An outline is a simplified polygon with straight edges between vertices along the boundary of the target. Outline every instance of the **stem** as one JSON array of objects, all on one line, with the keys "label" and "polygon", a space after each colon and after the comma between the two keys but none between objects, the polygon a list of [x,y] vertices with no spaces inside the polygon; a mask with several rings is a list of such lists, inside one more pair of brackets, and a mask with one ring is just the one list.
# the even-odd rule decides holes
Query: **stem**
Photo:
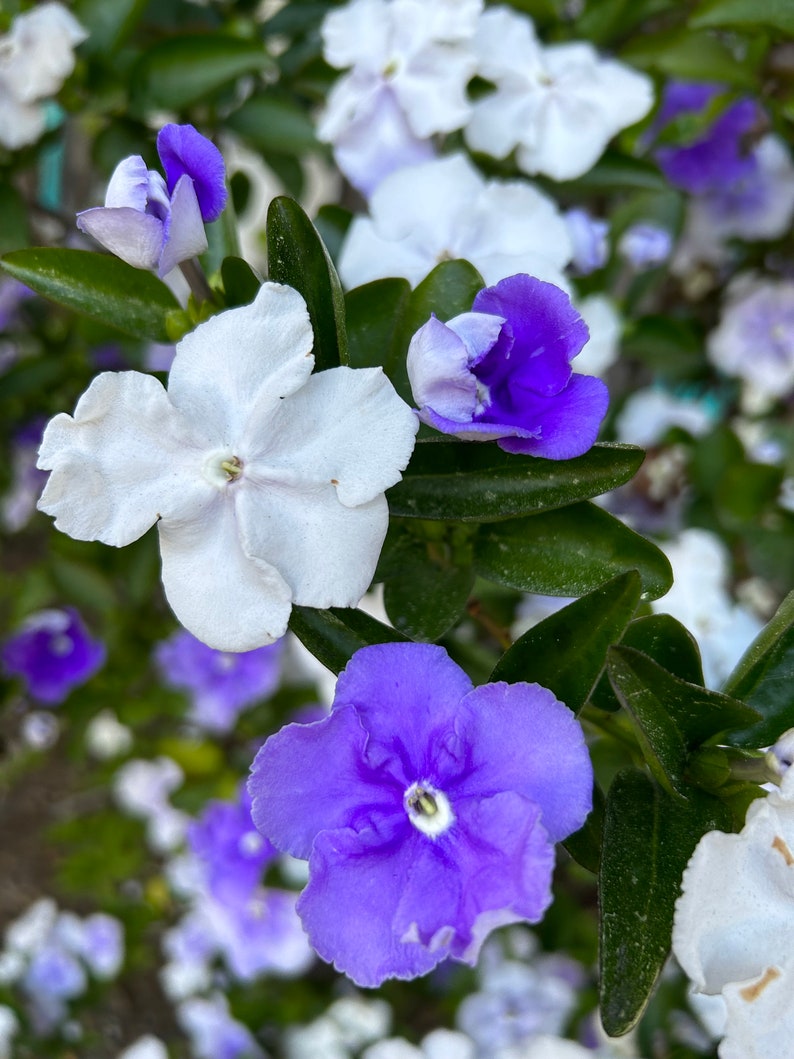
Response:
[{"label": "stem", "polygon": [[193,258],[180,263],[179,267],[189,286],[197,302],[214,301],[214,294],[197,259]]}]

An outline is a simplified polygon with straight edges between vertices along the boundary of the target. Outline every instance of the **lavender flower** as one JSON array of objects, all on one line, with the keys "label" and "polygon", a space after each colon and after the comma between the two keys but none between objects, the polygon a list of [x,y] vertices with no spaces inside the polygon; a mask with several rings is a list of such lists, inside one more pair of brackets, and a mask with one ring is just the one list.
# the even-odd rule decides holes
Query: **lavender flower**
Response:
[{"label": "lavender flower", "polygon": [[668,230],[649,222],[639,222],[630,226],[623,234],[618,245],[619,252],[637,269],[641,270],[658,266],[669,258],[672,248],[672,238]]},{"label": "lavender flower", "polygon": [[226,998],[220,993],[206,999],[193,998],[180,1004],[177,1009],[177,1018],[184,1031],[190,1039],[192,1052],[195,1059],[261,1059],[264,1055],[248,1029],[230,1014]]},{"label": "lavender flower", "polygon": [[564,217],[573,248],[572,264],[579,275],[587,275],[604,266],[608,257],[609,247],[608,242],[609,222],[592,216],[586,210],[579,208],[572,208],[565,213]]},{"label": "lavender flower", "polygon": [[240,712],[270,695],[278,686],[283,640],[249,652],[231,653],[212,649],[183,629],[156,647],[155,657],[165,683],[188,694],[192,703],[191,718],[200,726],[216,733],[224,733],[232,729]]},{"label": "lavender flower", "polygon": [[42,703],[54,706],[64,701],[74,687],[89,680],[103,665],[106,655],[105,645],[92,639],[77,611],[72,607],[59,610],[42,610],[28,617],[17,634],[7,639],[0,651],[0,657],[7,672],[22,678],[30,695]]},{"label": "lavender flower", "polygon": [[47,479],[46,473],[37,468],[38,449],[41,443],[44,422],[33,421],[17,432],[14,438],[14,445],[11,456],[11,466],[12,478],[10,487],[0,504],[0,521],[9,532],[17,532],[25,526],[35,512],[36,506]]},{"label": "lavender flower", "polygon": [[298,912],[316,952],[361,985],[374,987],[388,977],[411,978],[427,972],[448,956],[473,964],[485,936],[498,925],[522,920],[539,921],[549,903],[555,843],[580,827],[590,809],[592,770],[579,724],[550,691],[533,684],[493,684],[474,689],[465,673],[437,645],[401,644],[367,646],[356,653],[339,679],[330,717],[310,725],[288,726],[269,739],[256,757],[250,782],[255,826],[279,848],[309,861],[309,882],[298,903]]},{"label": "lavender flower", "polygon": [[593,445],[609,402],[605,383],[593,377],[571,373],[570,362],[587,342],[588,329],[564,292],[555,286],[526,275],[515,275],[479,292],[471,310],[444,324],[434,316],[412,338],[408,353],[408,374],[421,419],[441,431],[474,440],[496,439],[503,450],[565,460],[581,454]]},{"label": "lavender flower", "polygon": [[162,278],[181,262],[202,253],[208,246],[203,224],[217,219],[226,205],[225,170],[223,159],[217,148],[191,125],[168,124],[161,129],[157,138],[157,147],[166,176],[147,168],[142,156],[130,156],[117,165],[108,185],[104,206],[78,213],[77,226],[118,257],[137,268],[156,269]]}]

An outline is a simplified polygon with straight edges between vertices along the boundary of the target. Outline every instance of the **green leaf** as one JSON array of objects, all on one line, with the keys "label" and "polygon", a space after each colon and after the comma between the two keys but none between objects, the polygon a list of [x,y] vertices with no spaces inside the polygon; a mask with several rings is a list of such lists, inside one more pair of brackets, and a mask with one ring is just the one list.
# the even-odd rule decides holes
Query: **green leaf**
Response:
[{"label": "green leaf", "polygon": [[582,828],[561,843],[576,862],[594,874],[598,872],[600,864],[602,839],[605,811],[605,799],[600,787],[595,783],[593,793],[593,807]]},{"label": "green leaf", "polygon": [[642,578],[644,599],[654,599],[666,593],[672,583],[672,573],[668,560],[658,548],[628,528],[618,520],[593,504],[581,503],[550,512],[481,527],[474,540],[475,570],[489,580],[526,591],[563,596],[579,596],[592,591],[605,581],[626,570],[636,569]]},{"label": "green leaf", "polygon": [[600,927],[600,1002],[602,1023],[607,1033],[615,1037],[626,1033],[640,1018],[667,957],[671,940],[674,906],[679,893],[682,874],[702,834],[713,829],[731,830],[731,812],[714,798],[694,789],[688,803],[673,801],[642,771],[628,768],[619,773],[608,792],[599,879]]},{"label": "green leaf", "polygon": [[[622,645],[636,649],[653,659],[666,670],[690,684],[703,685],[703,675],[699,649],[691,633],[672,616],[663,613],[644,616],[636,619],[629,624],[621,640]],[[620,704],[615,696],[606,673],[599,681],[591,697],[592,703],[600,709],[613,711],[620,708]]]},{"label": "green leaf", "polygon": [[632,189],[670,192],[669,184],[658,168],[648,161],[608,151],[591,170],[574,181],[564,182],[559,185],[566,193],[620,191]]},{"label": "green leaf", "polygon": [[88,37],[80,49],[87,54],[108,56],[115,52],[136,23],[139,17],[148,4],[148,0],[77,0],[74,9],[75,16],[88,31]]},{"label": "green leaf", "polygon": [[756,83],[754,73],[745,62],[738,61],[735,52],[710,32],[694,32],[684,29],[676,29],[660,33],[637,35],[621,50],[620,57],[633,65],[681,79],[708,80],[753,88]]},{"label": "green leaf", "polygon": [[428,543],[404,533],[399,535],[390,555],[388,565],[395,571],[384,578],[384,605],[390,620],[396,629],[412,639],[429,642],[439,639],[462,615],[474,582],[474,574],[470,567],[455,564],[445,548]]},{"label": "green leaf", "polygon": [[239,257],[231,256],[224,259],[221,266],[221,274],[224,290],[226,307],[231,307],[248,305],[254,300],[261,286],[261,281],[249,264]]},{"label": "green leaf", "polygon": [[29,239],[28,212],[23,199],[17,190],[8,183],[1,183],[0,188],[0,254],[19,249],[28,245]]},{"label": "green leaf", "polygon": [[318,147],[313,124],[306,111],[291,99],[274,93],[262,92],[251,97],[226,120],[226,124],[255,147],[264,152],[275,151],[286,154],[301,155]]},{"label": "green leaf", "polygon": [[487,285],[474,266],[464,260],[451,260],[439,263],[416,288],[411,295],[405,321],[406,346],[416,330],[429,320],[432,313],[444,322],[463,312],[470,311],[475,295]]},{"label": "green leaf", "polygon": [[243,75],[256,73],[274,65],[260,41],[228,36],[214,33],[199,35],[186,35],[165,40],[145,49],[131,73],[131,101],[135,109],[146,111],[164,107],[170,112],[182,110],[206,98]]},{"label": "green leaf", "polygon": [[417,446],[403,479],[387,493],[392,515],[424,519],[486,522],[497,521],[557,508],[601,494],[629,480],[641,465],[645,453],[634,446],[596,445],[583,455],[570,460],[552,460],[506,453],[492,443],[434,440]]},{"label": "green leaf", "polygon": [[[345,297],[350,363],[354,367],[382,366],[386,374],[393,382],[402,380],[404,387],[407,382],[405,374],[404,356],[405,350],[402,343],[402,326],[411,293],[410,285],[407,280],[399,278],[377,280],[351,290]],[[409,394],[403,392],[402,396],[411,399]]]},{"label": "green leaf", "polygon": [[524,634],[502,657],[491,675],[491,681],[536,682],[553,691],[557,698],[578,714],[604,667],[607,650],[611,644],[617,642],[634,613],[639,602],[641,583],[638,573],[632,570],[620,575],[544,620]]},{"label": "green leaf", "polygon": [[299,291],[306,301],[314,332],[315,372],[348,363],[344,300],[336,270],[318,233],[301,207],[291,198],[280,196],[273,200],[268,209],[266,229],[267,237],[269,277],[272,281],[288,285]]},{"label": "green leaf", "polygon": [[406,637],[395,630],[358,610],[342,608],[324,610],[294,605],[291,614],[289,624],[291,630],[317,659],[333,672],[338,673],[344,668],[352,655],[363,646],[386,642],[405,641]]},{"label": "green leaf", "polygon": [[697,28],[729,26],[739,26],[754,29],[764,26],[777,30],[785,34],[794,36],[794,7],[790,0],[707,0],[697,6],[689,21],[690,26]]},{"label": "green leaf", "polygon": [[772,744],[794,724],[794,601],[793,591],[783,601],[775,615],[750,646],[725,684],[723,692],[742,700],[759,712],[764,720],[728,737],[727,742],[737,746],[759,748]]},{"label": "green leaf", "polygon": [[169,341],[166,323],[168,312],[179,309],[179,303],[166,285],[151,273],[133,267],[113,256],[75,249],[34,248],[13,252],[0,259],[0,265],[6,272],[46,297],[72,310],[83,313],[106,324],[140,338],[164,343]]}]

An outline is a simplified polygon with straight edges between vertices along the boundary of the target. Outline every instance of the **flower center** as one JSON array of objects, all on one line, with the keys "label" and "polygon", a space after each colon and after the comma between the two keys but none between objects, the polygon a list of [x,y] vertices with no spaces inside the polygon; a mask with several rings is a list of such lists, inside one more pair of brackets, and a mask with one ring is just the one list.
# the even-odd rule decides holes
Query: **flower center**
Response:
[{"label": "flower center", "polygon": [[227,451],[219,451],[209,455],[205,461],[203,468],[204,477],[213,485],[221,489],[238,480],[243,475],[243,464],[239,457]]},{"label": "flower center", "polygon": [[435,838],[444,833],[454,823],[455,817],[448,799],[444,793],[424,782],[412,784],[404,794],[404,805],[411,823],[420,831],[431,838]]}]

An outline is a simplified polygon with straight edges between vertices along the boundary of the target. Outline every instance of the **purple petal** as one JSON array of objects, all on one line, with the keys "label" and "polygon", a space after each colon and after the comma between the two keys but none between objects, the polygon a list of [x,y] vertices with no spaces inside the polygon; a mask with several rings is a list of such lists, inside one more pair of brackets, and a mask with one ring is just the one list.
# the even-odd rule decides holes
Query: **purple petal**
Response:
[{"label": "purple petal", "polygon": [[566,385],[571,373],[570,362],[581,350],[588,338],[588,329],[566,293],[554,285],[520,273],[502,280],[494,286],[480,291],[474,299],[473,311],[499,316],[508,321],[514,337],[511,344],[505,333],[477,367],[476,375],[491,391],[492,400],[502,406],[509,405],[509,391],[516,384],[545,396],[556,394]]},{"label": "purple petal", "polygon": [[[407,354],[407,369],[413,397],[420,409],[429,408],[459,425],[470,422],[476,412],[477,396],[477,380],[469,368],[469,357],[465,343],[457,333],[433,315],[412,337]],[[482,318],[492,320],[492,316]]]},{"label": "purple petal", "polygon": [[157,218],[129,207],[117,208],[97,207],[77,214],[77,227],[94,238],[103,247],[135,268],[152,269],[157,267],[163,249],[164,237],[164,224]]},{"label": "purple petal", "polygon": [[[366,759],[374,770],[387,764],[392,775],[404,782],[400,795],[411,783],[425,779],[441,780],[460,763],[462,751],[455,732],[455,721],[461,700],[473,688],[470,679],[449,657],[445,650],[438,645],[389,643],[364,647],[355,653],[337,681],[333,712],[353,705],[369,738],[366,744]],[[402,763],[402,770],[395,769],[395,761]]]},{"label": "purple petal", "polygon": [[31,615],[18,633],[8,639],[2,647],[2,663],[8,673],[19,676],[24,680],[31,695],[42,703],[55,705],[63,701],[74,687],[87,681],[104,663],[106,651],[102,643],[91,638],[78,613],[72,607],[61,610],[45,610]]},{"label": "purple petal", "polygon": [[701,139],[682,147],[663,146],[656,150],[655,156],[667,178],[674,184],[692,193],[698,194],[713,189],[717,189],[754,174],[757,168],[757,161],[754,153],[745,146],[745,139],[758,125],[762,112],[754,100],[742,99],[731,105],[720,115]]},{"label": "purple petal", "polygon": [[475,688],[460,705],[460,727],[471,754],[470,771],[449,795],[454,807],[461,797],[485,798],[500,791],[516,791],[540,807],[542,824],[554,843],[580,828],[591,808],[593,772],[581,727],[572,712],[555,698],[551,691],[536,684],[522,683],[512,684],[496,683]]},{"label": "purple petal", "polygon": [[528,454],[551,459],[569,459],[587,452],[595,442],[609,403],[608,389],[601,379],[589,376],[573,374],[567,387],[554,397],[544,398],[532,393],[518,394],[514,403],[522,409],[515,415],[525,428],[532,428],[532,433],[506,428],[498,443],[500,448],[508,452]]},{"label": "purple petal", "polygon": [[367,736],[353,708],[340,708],[322,721],[311,724],[290,724],[267,740],[254,761],[248,787],[252,800],[252,816],[257,829],[279,849],[306,860],[312,851],[312,844],[319,832],[349,827],[364,828],[372,814],[402,812],[403,787],[390,785],[367,768],[364,758]]},{"label": "purple petal", "polygon": [[506,791],[490,797],[473,797],[455,802],[456,820],[449,830],[435,840],[428,838],[419,843],[409,869],[402,881],[402,895],[392,927],[397,937],[416,939],[433,951],[442,946],[455,956],[473,964],[483,940],[493,928],[520,920],[539,921],[551,901],[550,883],[554,864],[554,848],[540,820],[540,808],[518,793]]},{"label": "purple petal", "polygon": [[310,880],[298,902],[297,909],[312,945],[322,958],[350,977],[358,986],[375,987],[388,977],[408,979],[428,972],[448,954],[443,947],[433,952],[414,942],[403,942],[394,927],[404,887],[415,865],[423,836],[413,832],[410,823],[404,818],[388,833],[375,834],[372,830],[359,835],[349,829],[321,833],[316,839],[310,862]]},{"label": "purple petal", "polygon": [[202,218],[206,222],[215,221],[226,206],[225,166],[221,152],[212,142],[203,136],[190,124],[183,125],[169,124],[160,129],[157,139],[157,149],[166,174],[168,190],[172,195],[182,175],[187,175],[193,180]]},{"label": "purple petal", "polygon": [[171,211],[165,227],[165,241],[159,266],[159,276],[164,277],[181,262],[192,258],[205,251],[208,245],[195,188],[190,176],[181,176],[177,183],[172,196]]}]

